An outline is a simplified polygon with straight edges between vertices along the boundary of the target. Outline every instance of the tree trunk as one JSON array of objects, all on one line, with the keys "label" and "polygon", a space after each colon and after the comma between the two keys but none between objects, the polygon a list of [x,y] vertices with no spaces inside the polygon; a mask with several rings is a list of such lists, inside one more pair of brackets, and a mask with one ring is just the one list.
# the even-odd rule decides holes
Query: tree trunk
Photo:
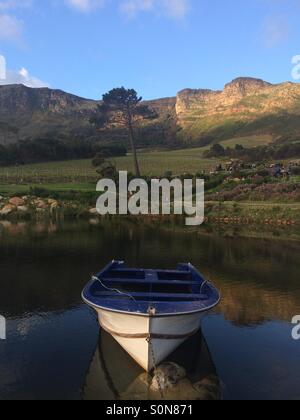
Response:
[{"label": "tree trunk", "polygon": [[134,130],[133,129],[132,122],[129,122],[129,134],[132,151],[134,159],[135,173],[137,177],[140,177],[141,175],[136,149],[135,144]]}]

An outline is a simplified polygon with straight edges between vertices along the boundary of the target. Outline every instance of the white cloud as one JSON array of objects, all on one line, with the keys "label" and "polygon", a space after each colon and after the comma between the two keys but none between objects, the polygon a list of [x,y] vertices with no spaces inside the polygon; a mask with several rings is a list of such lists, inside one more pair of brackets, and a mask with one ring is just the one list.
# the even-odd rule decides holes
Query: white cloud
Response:
[{"label": "white cloud", "polygon": [[34,88],[49,87],[49,84],[46,83],[37,78],[30,75],[28,71],[24,68],[20,69],[22,70],[16,71],[8,70],[6,75],[6,79],[2,80],[0,80],[0,85],[21,84],[22,84],[28,87]]},{"label": "white cloud", "polygon": [[0,40],[4,40],[15,41],[19,42],[21,40],[23,29],[23,22],[15,16],[11,14],[11,10],[30,7],[32,3],[32,0],[0,0]]},{"label": "white cloud", "polygon": [[26,8],[32,5],[32,0],[0,0],[0,11],[4,11],[13,9],[22,8]]},{"label": "white cloud", "polygon": [[151,12],[156,14],[178,19],[184,18],[188,13],[190,6],[190,0],[122,0],[120,6],[121,11],[129,17],[134,17],[141,12]]},{"label": "white cloud", "polygon": [[[136,17],[139,13],[148,12],[163,16],[179,19],[184,18],[188,13],[190,6],[190,0],[118,0],[120,11],[128,17]],[[110,0],[65,0],[66,4],[80,12],[87,13],[97,8],[105,6]]]},{"label": "white cloud", "polygon": [[165,0],[163,1],[165,9],[168,15],[175,18],[181,18],[185,17],[188,13],[190,7],[189,0]]},{"label": "white cloud", "polygon": [[101,7],[105,4],[105,0],[65,0],[68,5],[72,7],[81,12],[82,12],[86,13],[91,11],[94,9]]},{"label": "white cloud", "polygon": [[49,87],[49,85],[35,77],[31,76],[27,69],[23,68],[18,71],[8,70],[6,68],[6,62],[4,57],[0,56],[1,71],[0,72],[0,85],[22,84],[28,87],[36,88],[43,87]]},{"label": "white cloud", "polygon": [[266,19],[263,26],[263,35],[265,43],[268,47],[273,47],[287,40],[290,34],[290,28],[289,21],[283,17],[274,17],[274,16]]},{"label": "white cloud", "polygon": [[21,37],[23,29],[23,24],[20,20],[13,16],[6,14],[0,14],[0,40],[8,40],[19,41]]}]

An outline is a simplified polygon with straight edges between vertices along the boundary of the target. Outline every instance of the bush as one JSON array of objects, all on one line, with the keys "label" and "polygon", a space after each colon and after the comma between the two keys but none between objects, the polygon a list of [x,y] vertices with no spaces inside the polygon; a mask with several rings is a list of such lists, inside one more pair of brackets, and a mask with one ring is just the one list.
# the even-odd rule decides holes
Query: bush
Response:
[{"label": "bush", "polygon": [[45,198],[49,197],[50,193],[47,189],[39,187],[30,187],[30,195],[35,196],[42,197],[40,198]]},{"label": "bush", "polygon": [[173,175],[173,172],[171,171],[166,171],[164,175],[164,178],[171,179]]},{"label": "bush", "polygon": [[300,175],[300,166],[295,166],[291,168],[291,174],[296,176]]},{"label": "bush", "polygon": [[205,187],[206,191],[211,190],[216,188],[222,184],[223,184],[224,180],[224,176],[223,175],[219,175],[219,176],[212,177],[208,180],[206,180]]},{"label": "bush", "polygon": [[214,201],[243,201],[247,200],[258,201],[291,202],[300,202],[300,185],[295,183],[284,183],[262,184],[257,184],[241,184],[230,190],[223,190],[216,194],[209,194],[209,200]]},{"label": "bush", "polygon": [[262,169],[258,171],[258,175],[262,177],[268,177],[270,175],[270,171],[266,169]]}]

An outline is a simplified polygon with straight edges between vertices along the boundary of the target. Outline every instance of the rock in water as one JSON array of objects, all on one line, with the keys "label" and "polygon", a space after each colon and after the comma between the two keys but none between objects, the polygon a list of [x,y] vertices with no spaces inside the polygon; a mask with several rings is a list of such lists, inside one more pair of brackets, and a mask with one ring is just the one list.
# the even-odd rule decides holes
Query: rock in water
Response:
[{"label": "rock in water", "polygon": [[22,198],[18,197],[14,197],[9,200],[9,204],[10,204],[16,207],[23,206],[25,205],[25,201]]},{"label": "rock in water", "polygon": [[203,400],[219,400],[222,398],[222,394],[220,381],[216,376],[212,375],[211,375],[198,382],[193,385],[195,389],[198,393],[198,399]]},{"label": "rock in water", "polygon": [[2,216],[6,216],[10,214],[14,211],[16,210],[16,206],[12,205],[13,204],[9,204],[5,206],[4,206],[0,212],[1,217]]},{"label": "rock in water", "polygon": [[179,382],[181,380],[186,377],[186,373],[185,369],[174,363],[169,362],[164,364],[163,364],[156,369],[153,379],[152,383],[151,388],[156,391],[162,390],[163,391],[167,389],[175,387]]},{"label": "rock in water", "polygon": [[97,208],[93,208],[89,210],[89,213],[92,215],[98,215],[98,213]]},{"label": "rock in water", "polygon": [[120,395],[120,400],[132,400],[171,401],[220,400],[222,396],[220,381],[216,376],[211,375],[204,378],[200,381],[194,384],[187,378],[185,369],[174,363],[167,362],[161,365],[154,373],[153,379],[149,374],[144,373],[137,377],[135,381],[129,386],[127,390]]},{"label": "rock in water", "polygon": [[27,213],[29,210],[30,209],[26,206],[18,206],[17,209],[17,211],[23,213]]},{"label": "rock in water", "polygon": [[37,209],[41,209],[43,210],[47,209],[48,206],[47,205],[43,200],[39,199],[37,200],[35,200],[34,203]]}]

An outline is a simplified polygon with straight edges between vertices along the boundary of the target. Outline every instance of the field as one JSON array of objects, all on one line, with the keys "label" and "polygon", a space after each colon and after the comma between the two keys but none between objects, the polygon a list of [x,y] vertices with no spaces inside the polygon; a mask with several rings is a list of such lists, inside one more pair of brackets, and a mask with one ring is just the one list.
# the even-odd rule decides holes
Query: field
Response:
[{"label": "field", "polygon": [[[19,189],[26,185],[40,185],[53,184],[59,184],[60,188],[67,188],[69,183],[69,188],[84,188],[91,183],[94,186],[98,178],[95,168],[91,165],[91,160],[75,160],[73,161],[55,162],[39,164],[35,164],[16,167],[4,167],[0,168],[0,193],[8,189],[12,189],[17,185]],[[171,171],[174,175],[186,173],[190,173],[194,174],[202,170],[209,171],[215,167],[218,161],[215,159],[203,159],[202,154],[204,149],[188,149],[190,150],[178,151],[143,152],[139,154],[139,159],[142,172],[143,175],[159,176],[164,175],[167,171]],[[116,165],[118,170],[126,170],[133,173],[133,160],[131,155],[114,159]]]},{"label": "field", "polygon": [[228,147],[233,148],[238,144],[243,146],[245,148],[250,148],[267,145],[271,143],[272,143],[272,136],[266,135],[258,136],[252,135],[254,136],[249,136],[231,139],[220,142],[224,147]]},{"label": "field", "polygon": [[[210,171],[215,168],[219,160],[217,159],[203,159],[203,148],[198,148],[196,149],[189,149],[177,151],[172,151],[144,153],[140,154],[139,158],[142,174],[146,175],[155,176],[163,175],[167,172],[171,172],[175,175],[179,175],[185,173],[194,174],[201,171]],[[129,155],[126,157],[116,159],[117,168],[124,170],[133,171],[132,156]]]}]

